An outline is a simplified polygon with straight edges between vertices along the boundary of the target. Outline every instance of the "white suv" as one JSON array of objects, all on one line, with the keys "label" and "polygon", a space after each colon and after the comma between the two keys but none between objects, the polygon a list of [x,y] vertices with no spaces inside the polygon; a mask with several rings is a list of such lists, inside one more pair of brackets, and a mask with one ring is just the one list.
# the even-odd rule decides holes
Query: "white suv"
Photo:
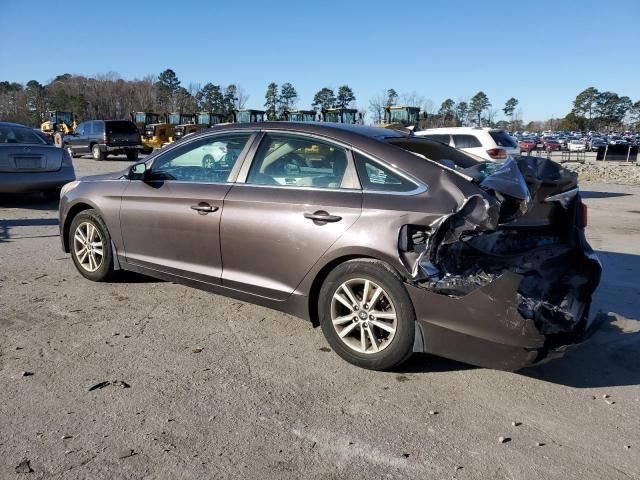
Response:
[{"label": "white suv", "polygon": [[420,136],[444,143],[448,145],[491,161],[497,161],[506,160],[508,156],[520,156],[520,149],[516,140],[512,137],[504,129],[497,129],[473,127],[449,127],[447,128],[437,128],[424,130],[415,132],[415,136]]}]

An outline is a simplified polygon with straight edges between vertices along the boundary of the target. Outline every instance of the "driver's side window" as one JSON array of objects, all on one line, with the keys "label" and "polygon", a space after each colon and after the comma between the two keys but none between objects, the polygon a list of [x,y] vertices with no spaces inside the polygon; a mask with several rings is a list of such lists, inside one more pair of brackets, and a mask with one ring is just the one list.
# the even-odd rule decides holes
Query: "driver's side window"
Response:
[{"label": "driver's side window", "polygon": [[148,174],[150,180],[190,182],[199,183],[223,183],[227,182],[232,169],[252,134],[251,132],[234,134],[210,136],[187,143],[158,156],[154,161]]}]

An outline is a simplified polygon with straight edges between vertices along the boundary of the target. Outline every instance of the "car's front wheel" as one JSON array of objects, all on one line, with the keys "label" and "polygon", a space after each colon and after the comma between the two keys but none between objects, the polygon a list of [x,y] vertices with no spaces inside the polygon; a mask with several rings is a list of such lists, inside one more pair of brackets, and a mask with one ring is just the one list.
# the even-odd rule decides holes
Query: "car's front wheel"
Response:
[{"label": "car's front wheel", "polygon": [[109,280],[112,276],[114,271],[114,266],[110,235],[104,222],[96,210],[90,209],[81,212],[74,218],[70,226],[69,237],[70,250],[73,261],[77,269],[84,277],[97,282]]},{"label": "car's front wheel", "polygon": [[324,282],[319,295],[319,317],[322,330],[327,340],[337,354],[350,363],[365,368],[377,370],[387,370],[395,367],[407,360],[412,353],[415,331],[415,314],[411,300],[399,275],[384,263],[374,260],[363,259],[349,261],[339,265],[328,276]]}]

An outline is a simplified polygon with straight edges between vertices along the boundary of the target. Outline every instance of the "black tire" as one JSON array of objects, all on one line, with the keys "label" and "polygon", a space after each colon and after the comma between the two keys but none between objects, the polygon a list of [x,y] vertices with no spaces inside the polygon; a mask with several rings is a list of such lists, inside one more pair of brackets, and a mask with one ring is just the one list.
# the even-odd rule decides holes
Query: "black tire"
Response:
[{"label": "black tire", "polygon": [[[89,280],[100,282],[106,281],[112,278],[114,274],[114,265],[110,234],[103,220],[95,209],[89,209],[81,212],[72,220],[69,232],[69,246],[72,259],[79,273]],[[102,258],[98,268],[91,272],[82,264],[76,249],[76,243],[75,236],[79,226],[83,226],[86,224],[90,224],[100,233]]]},{"label": "black tire", "polygon": [[[374,370],[387,370],[399,366],[412,355],[415,333],[415,312],[410,298],[399,275],[385,263],[376,260],[364,259],[358,259],[345,262],[336,267],[326,278],[319,293],[318,308],[320,325],[324,335],[328,342],[338,355],[348,362],[357,366]],[[385,301],[395,307],[396,321],[396,329],[394,335],[380,351],[373,353],[358,352],[341,339],[332,320],[332,300],[334,295],[343,283],[351,280],[356,282],[361,279],[373,282],[383,289],[384,293],[379,298],[378,302]],[[378,329],[377,333],[385,335],[383,331]],[[359,332],[358,328],[353,328],[353,332]],[[357,300],[362,300],[361,292]],[[373,346],[369,340],[369,345]]]},{"label": "black tire", "polygon": [[127,160],[133,162],[137,161],[139,155],[139,151],[137,150],[127,150],[126,153]]},{"label": "black tire", "polygon": [[107,156],[106,152],[102,152],[98,144],[94,144],[91,148],[92,156],[96,161],[100,161],[105,160]]}]

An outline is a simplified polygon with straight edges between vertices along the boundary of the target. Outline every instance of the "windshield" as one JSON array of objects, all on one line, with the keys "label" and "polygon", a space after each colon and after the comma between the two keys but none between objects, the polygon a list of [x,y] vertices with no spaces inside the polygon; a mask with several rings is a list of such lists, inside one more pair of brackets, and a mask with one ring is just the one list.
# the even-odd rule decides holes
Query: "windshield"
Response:
[{"label": "windshield", "polygon": [[55,123],[64,123],[68,125],[72,125],[72,113],[70,112],[61,112],[55,111],[57,112],[51,112],[50,117],[51,121]]},{"label": "windshield", "polygon": [[250,117],[250,112],[246,111],[239,111],[237,112],[236,113],[236,122],[239,123],[250,123],[251,118]]},{"label": "windshield", "polygon": [[180,115],[178,114],[169,114],[168,117],[168,123],[171,124],[176,125],[180,123]]},{"label": "windshield", "polygon": [[0,127],[0,144],[22,144],[41,145],[45,145],[48,143],[34,131],[28,128],[16,126],[8,126],[4,125]]}]

